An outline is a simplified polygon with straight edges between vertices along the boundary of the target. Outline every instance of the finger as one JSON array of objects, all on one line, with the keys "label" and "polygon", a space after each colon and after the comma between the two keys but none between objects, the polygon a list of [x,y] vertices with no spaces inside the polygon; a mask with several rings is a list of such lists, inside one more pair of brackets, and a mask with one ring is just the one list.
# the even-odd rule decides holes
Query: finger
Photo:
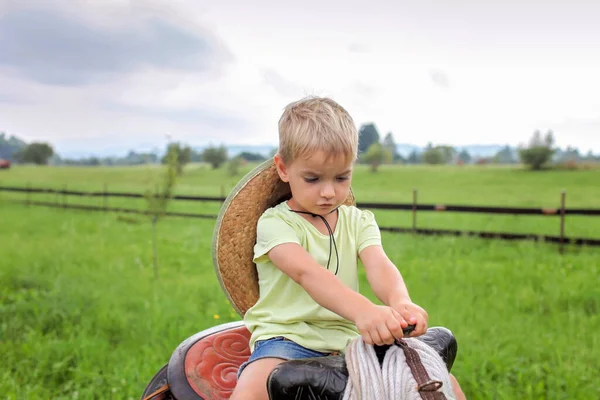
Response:
[{"label": "finger", "polygon": [[408,323],[399,312],[392,308],[392,312],[396,320],[400,323],[402,329],[409,325]]},{"label": "finger", "polygon": [[373,345],[373,340],[371,336],[368,331],[366,332],[361,334],[363,340],[366,344]]},{"label": "finger", "polygon": [[373,341],[373,344],[378,345],[382,345],[383,343],[383,342],[376,326],[369,331],[371,337]]},{"label": "finger", "polygon": [[406,320],[408,325],[413,325],[417,324],[418,320],[416,315],[412,311],[405,307],[403,307],[400,311],[401,316]]},{"label": "finger", "polygon": [[395,318],[387,321],[387,327],[394,338],[399,339],[403,337],[403,328],[399,320]]},{"label": "finger", "polygon": [[378,327],[378,332],[383,344],[389,345],[394,343],[395,339],[394,335],[392,333],[388,327],[386,323],[383,324],[379,326]]},{"label": "finger", "polygon": [[417,323],[415,325],[414,329],[411,333],[410,336],[412,337],[416,337],[421,335],[425,333],[427,329],[427,325],[425,321],[422,316],[419,315],[417,319]]},{"label": "finger", "polygon": [[421,335],[426,333],[426,332],[428,328],[428,323],[427,319],[423,316],[421,316],[418,327],[419,327],[419,331]]}]

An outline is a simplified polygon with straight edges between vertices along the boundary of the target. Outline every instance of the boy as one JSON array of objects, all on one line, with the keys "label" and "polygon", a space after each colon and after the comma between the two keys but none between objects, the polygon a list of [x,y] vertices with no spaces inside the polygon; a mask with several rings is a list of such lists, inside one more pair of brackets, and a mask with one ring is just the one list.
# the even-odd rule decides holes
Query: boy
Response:
[{"label": "boy", "polygon": [[[279,122],[279,148],[274,160],[280,179],[290,185],[292,198],[266,210],[259,220],[254,256],[259,278],[260,298],[244,315],[245,324],[252,334],[250,342],[252,353],[250,360],[240,367],[237,385],[230,399],[268,399],[266,380],[276,365],[290,359],[322,356],[342,352],[351,341],[360,335],[369,344],[391,344],[403,336],[402,329],[409,325],[416,325],[413,336],[419,336],[426,332],[428,316],[425,310],[412,302],[400,273],[384,252],[378,227],[372,213],[343,204],[350,193],[353,165],[357,157],[358,137],[356,126],[347,111],[335,102],[326,98],[308,98],[288,105]],[[363,262],[369,283],[375,294],[385,305],[376,305],[358,293],[357,260]]]}]

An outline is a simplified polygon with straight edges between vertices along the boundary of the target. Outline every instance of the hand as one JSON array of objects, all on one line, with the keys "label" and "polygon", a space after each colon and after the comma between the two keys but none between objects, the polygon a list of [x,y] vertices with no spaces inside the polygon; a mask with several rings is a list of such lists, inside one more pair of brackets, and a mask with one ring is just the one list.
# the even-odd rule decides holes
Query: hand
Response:
[{"label": "hand", "polygon": [[356,319],[355,323],[365,343],[375,345],[393,344],[396,338],[403,338],[402,326],[401,321],[407,326],[400,314],[391,307],[375,305],[373,305],[359,314]]},{"label": "hand", "polygon": [[407,300],[399,301],[391,304],[392,308],[401,315],[401,323],[403,327],[410,325],[416,325],[414,331],[409,335],[412,337],[423,335],[427,331],[428,323],[428,314],[423,308]]}]

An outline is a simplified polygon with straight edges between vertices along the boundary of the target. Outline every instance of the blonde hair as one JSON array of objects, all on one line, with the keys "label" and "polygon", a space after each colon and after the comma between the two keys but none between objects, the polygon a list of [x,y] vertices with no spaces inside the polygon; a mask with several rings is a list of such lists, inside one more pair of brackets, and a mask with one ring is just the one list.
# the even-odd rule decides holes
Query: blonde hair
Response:
[{"label": "blonde hair", "polygon": [[287,164],[297,158],[302,157],[317,151],[324,151],[332,156],[343,155],[349,160],[356,161],[358,148],[358,133],[353,120],[347,111],[332,99],[319,97],[308,97],[287,105],[279,121],[279,146],[278,153]]}]

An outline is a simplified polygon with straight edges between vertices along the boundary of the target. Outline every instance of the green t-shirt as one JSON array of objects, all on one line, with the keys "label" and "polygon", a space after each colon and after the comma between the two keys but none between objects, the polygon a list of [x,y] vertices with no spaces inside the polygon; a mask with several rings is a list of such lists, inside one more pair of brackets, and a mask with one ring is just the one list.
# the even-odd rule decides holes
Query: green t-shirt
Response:
[{"label": "green t-shirt", "polygon": [[[253,351],[255,341],[280,336],[285,337],[307,348],[324,352],[343,351],[349,342],[360,335],[353,323],[316,303],[302,287],[279,269],[268,258],[267,253],[275,246],[285,243],[298,243],[325,269],[330,255],[330,236],[322,233],[308,221],[290,209],[285,201],[263,212],[257,224],[257,241],[254,248],[254,261],[258,272],[260,296],[256,304],[247,311],[244,317],[245,324],[251,333],[250,347]],[[342,282],[353,290],[358,291],[358,278],[357,274],[358,255],[365,247],[381,244],[380,232],[372,212],[344,205],[338,208],[338,219],[334,233],[334,237],[339,257],[339,270],[337,276]],[[332,248],[329,269],[335,273],[337,262],[335,249]]]}]

